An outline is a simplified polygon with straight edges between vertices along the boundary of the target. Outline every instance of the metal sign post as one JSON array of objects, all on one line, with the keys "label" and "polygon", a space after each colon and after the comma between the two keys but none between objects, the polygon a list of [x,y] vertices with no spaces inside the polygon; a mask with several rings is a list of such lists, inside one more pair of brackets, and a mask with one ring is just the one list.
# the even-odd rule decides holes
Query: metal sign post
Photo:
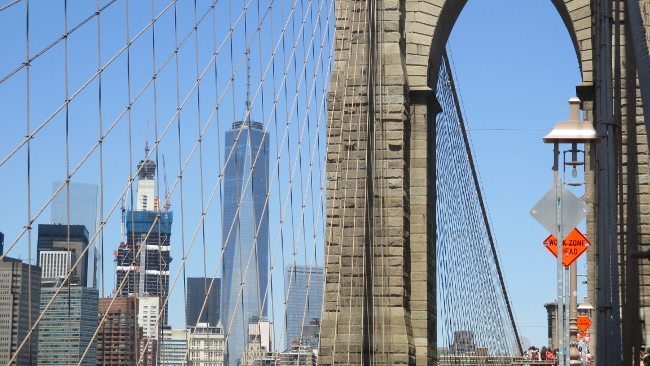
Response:
[{"label": "metal sign post", "polygon": [[[571,295],[571,281],[568,271],[564,271],[563,260],[565,256],[562,249],[563,240],[588,214],[589,208],[564,186],[559,175],[559,143],[571,144],[572,148],[564,153],[571,153],[571,161],[564,161],[565,169],[567,165],[573,166],[572,177],[577,178],[577,166],[585,166],[585,161],[578,161],[578,154],[582,153],[584,158],[584,151],[578,149],[577,144],[597,143],[601,140],[590,122],[580,120],[580,100],[572,97],[569,101],[569,121],[558,121],[555,127],[548,135],[543,137],[544,143],[554,143],[554,164],[553,169],[555,186],[531,209],[531,215],[551,233],[555,233],[557,240],[557,279],[558,297],[557,328],[558,347],[561,354],[558,358],[558,366],[569,366],[570,330],[570,320],[569,299]],[[579,186],[585,183],[569,183],[573,186]],[[563,276],[567,277],[563,284]],[[553,215],[549,214],[552,209]]]},{"label": "metal sign post", "polygon": [[570,235],[574,229],[587,215],[589,211],[588,206],[581,201],[569,190],[564,185],[558,173],[559,147],[556,142],[554,152],[555,158],[553,167],[555,184],[530,211],[531,215],[543,226],[557,238],[557,282],[558,298],[557,327],[556,332],[560,357],[558,357],[559,366],[568,366],[569,349],[570,343],[569,333],[570,329],[569,324],[569,305],[568,300],[571,294],[569,273],[565,273],[564,261],[567,253],[563,253],[563,243],[566,237]]},{"label": "metal sign post", "polygon": [[558,293],[557,324],[557,328],[558,348],[561,355],[558,359],[558,366],[565,366],[566,362],[566,352],[564,338],[564,330],[565,302],[563,282],[564,267],[562,261],[562,249],[564,238],[562,224],[562,180],[558,173],[559,144],[556,142],[554,145],[554,165],[553,167],[555,179],[556,225],[557,251],[558,249],[557,266],[557,289]]}]

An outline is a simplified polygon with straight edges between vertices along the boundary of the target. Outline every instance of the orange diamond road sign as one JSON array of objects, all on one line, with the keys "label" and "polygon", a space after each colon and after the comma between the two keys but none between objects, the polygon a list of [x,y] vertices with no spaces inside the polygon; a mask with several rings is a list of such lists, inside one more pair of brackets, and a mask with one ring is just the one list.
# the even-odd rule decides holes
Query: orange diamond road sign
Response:
[{"label": "orange diamond road sign", "polygon": [[590,326],[592,323],[590,319],[585,316],[582,315],[577,317],[577,325],[581,332],[585,332]]},{"label": "orange diamond road sign", "polygon": [[[591,243],[577,228],[574,228],[563,241],[562,249],[563,255],[562,261],[564,266],[568,268],[579,257],[588,249]],[[549,235],[543,242],[544,246],[557,258],[557,240],[554,235]]]}]

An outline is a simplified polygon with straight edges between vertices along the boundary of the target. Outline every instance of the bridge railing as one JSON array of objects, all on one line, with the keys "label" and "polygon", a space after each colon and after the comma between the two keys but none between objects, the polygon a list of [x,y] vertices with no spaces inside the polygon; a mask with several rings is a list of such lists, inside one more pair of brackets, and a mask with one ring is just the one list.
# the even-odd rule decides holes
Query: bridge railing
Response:
[{"label": "bridge railing", "polygon": [[437,365],[442,366],[470,365],[473,366],[505,366],[509,365],[512,366],[516,365],[527,366],[557,365],[557,360],[530,360],[522,357],[502,356],[463,355],[446,355],[439,356]]},{"label": "bridge railing", "polygon": [[546,365],[557,365],[557,359],[551,360],[527,360],[520,357],[517,357],[512,359],[511,365],[527,365],[531,366]]}]

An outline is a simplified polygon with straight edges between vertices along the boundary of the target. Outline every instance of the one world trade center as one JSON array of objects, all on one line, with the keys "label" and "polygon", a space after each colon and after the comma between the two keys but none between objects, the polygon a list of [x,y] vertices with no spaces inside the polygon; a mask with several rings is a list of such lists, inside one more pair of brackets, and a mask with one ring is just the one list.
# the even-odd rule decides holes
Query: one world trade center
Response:
[{"label": "one world trade center", "polygon": [[266,306],[268,296],[266,292],[269,275],[269,229],[267,196],[269,181],[268,137],[263,130],[262,123],[247,120],[233,123],[232,128],[225,133],[225,169],[223,187],[222,218],[222,243],[224,247],[222,307],[221,311],[225,334],[227,335],[226,364],[230,366],[236,366],[248,342],[249,323],[267,315]]}]

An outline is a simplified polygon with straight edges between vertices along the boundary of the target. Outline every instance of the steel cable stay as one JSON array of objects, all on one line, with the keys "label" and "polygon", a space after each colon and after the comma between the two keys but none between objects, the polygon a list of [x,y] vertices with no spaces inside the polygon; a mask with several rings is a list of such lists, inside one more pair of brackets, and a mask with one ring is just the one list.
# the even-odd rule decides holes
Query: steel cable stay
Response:
[{"label": "steel cable stay", "polygon": [[[296,152],[297,156],[294,160],[294,166],[292,175],[298,173],[301,179],[300,190],[306,192],[310,192],[310,185],[307,183],[305,183],[303,175],[306,171],[306,161],[301,158],[302,155],[308,153],[311,155],[309,161],[309,170],[311,171],[315,165],[314,163],[314,159],[317,155],[316,156],[316,151],[321,151],[316,149],[317,146],[320,146],[318,142],[320,138],[316,133],[314,136],[315,140],[313,144],[309,143],[309,145],[312,145],[311,148],[305,149],[298,149]],[[88,165],[87,160],[89,156],[90,156],[97,146],[99,146],[101,151],[104,145],[101,144],[101,140],[112,130],[110,128],[105,134],[100,126],[100,134],[101,138],[97,145],[91,150],[87,157],[80,162],[79,166],[72,170],[72,172],[67,173],[68,179],[56,191],[53,196],[49,199],[44,208],[40,211],[38,215],[32,218],[30,217],[31,222],[34,222],[47,206],[63,187],[69,187],[68,183],[75,173],[80,167]],[[121,197],[125,194],[132,188],[132,184],[135,179],[131,178],[127,187],[122,193],[117,201],[113,207],[110,211],[109,214],[102,218],[102,222],[98,231],[94,233],[92,238],[90,243],[92,243],[96,240],[98,233],[102,232],[106,223],[110,218],[112,213],[121,199]],[[181,173],[174,183],[173,190],[179,182],[183,183],[180,180],[182,173],[194,154],[194,152],[197,148],[198,144],[199,154],[198,154],[200,158],[201,154],[201,145],[202,137],[204,132],[207,128],[207,125],[200,133],[202,133],[197,142],[192,150],[191,156],[188,159],[184,166],[181,167]],[[318,78],[318,74],[316,71],[314,74],[314,82],[311,88],[304,88],[305,95],[308,100],[308,105],[307,110],[311,110],[311,101],[316,85],[316,79]],[[307,193],[304,193],[302,200],[303,207],[300,220],[302,229],[299,230],[303,232],[306,228],[304,225],[305,221],[304,214],[305,216],[306,210],[305,211],[307,199],[306,196]],[[305,115],[304,123],[303,124],[303,128],[299,128],[301,137],[306,135],[304,134],[310,135],[309,130],[310,127],[305,129],[304,125],[311,126],[311,122],[307,124],[310,119],[308,111]],[[170,126],[168,126],[159,136],[156,132],[157,138],[153,150],[156,150],[156,154],[158,154],[158,145],[162,140]],[[182,107],[177,108],[180,109],[173,118],[170,124],[174,122],[175,118],[177,118],[180,114],[180,110],[182,110],[188,100],[187,97],[183,103]],[[88,254],[85,250],[82,254],[81,252],[79,258],[73,267],[74,268],[78,267],[79,263],[82,258]],[[302,83],[301,79],[307,75],[304,71],[300,73],[300,77],[295,79],[299,85]],[[322,112],[324,109],[323,105],[324,97],[321,97],[321,107],[318,109]],[[207,206],[201,209],[204,216],[207,211]],[[145,159],[149,159],[152,155],[153,151],[146,155]],[[310,57],[308,53],[306,56],[306,59],[315,57],[313,52]],[[316,23],[318,26],[322,26],[320,17],[318,17],[319,21]],[[308,13],[312,18],[313,21],[314,13],[313,11],[310,13]],[[313,44],[313,36],[314,32],[311,33],[312,40],[309,44]],[[317,58],[320,60],[322,56],[322,51]],[[319,11],[319,15],[323,7],[322,3]],[[199,225],[199,229],[202,227],[203,223],[201,222]],[[124,282],[117,288],[121,289],[124,283]],[[124,114],[124,112],[120,117],[116,123],[121,119]],[[196,89],[199,90],[198,84],[199,84],[197,81]],[[320,61],[316,62],[316,66],[322,62]],[[303,138],[301,138],[298,143],[300,145]],[[321,121],[320,115],[316,120]],[[304,37],[305,34],[303,32],[303,42],[306,37]],[[317,125],[316,130],[318,130],[320,122]],[[299,238],[297,237],[294,241],[298,242]],[[156,80],[154,77],[153,83],[156,84]],[[305,141],[309,142],[312,139],[306,139]],[[331,18],[329,14],[327,18],[329,22],[330,17]],[[129,109],[126,113],[127,114],[131,113]],[[309,177],[307,181],[311,181],[311,177]],[[302,106],[295,108],[298,109],[302,108]],[[312,218],[313,217],[318,215],[312,214]],[[65,107],[66,108],[70,107],[67,104]],[[316,228],[314,228],[314,232],[317,232]],[[14,244],[17,242],[19,238],[13,243]],[[277,97],[275,103],[273,104],[277,104]],[[332,8],[330,5],[330,13]],[[102,38],[98,34],[98,38]],[[331,53],[329,59],[331,61]],[[205,73],[205,71],[201,77],[202,78]],[[154,90],[158,88],[154,86]],[[133,177],[137,175],[138,174],[132,175]],[[156,126],[157,124],[155,121],[154,123]],[[311,153],[308,151],[312,149]],[[141,168],[137,170],[140,172]],[[127,48],[127,54],[129,51]],[[137,101],[137,95],[135,99]],[[322,189],[320,194],[322,195]],[[293,213],[297,215],[297,212]],[[302,23],[305,24],[304,20]],[[296,105],[295,102],[294,100],[294,105]],[[189,253],[190,248],[187,252]],[[70,273],[67,277],[69,278]],[[286,79],[286,74],[284,78]],[[311,201],[313,202],[313,197]],[[98,59],[100,58],[98,55]],[[101,85],[99,88],[101,89]],[[145,237],[145,241],[147,240]],[[315,248],[311,251],[315,250]],[[182,267],[184,268],[184,264]],[[293,56],[289,57],[292,58]],[[102,203],[103,205],[103,198]],[[155,64],[154,67],[155,70]],[[325,88],[322,89],[325,90]],[[291,109],[294,110],[294,108]],[[68,156],[70,155],[66,154]],[[132,156],[132,154],[129,155]],[[129,159],[132,160],[132,158]],[[143,357],[143,355],[140,356]]]},{"label": "steel cable stay", "polygon": [[[8,253],[22,236],[31,226],[59,192],[67,185],[67,183],[83,165],[96,149],[101,146],[103,141],[122,118],[126,114],[130,111],[131,107],[126,107],[105,133],[101,137],[67,177],[67,178],[53,194],[39,211],[30,221],[30,225],[26,226],[25,228],[0,258],[0,261]],[[67,101],[35,131],[30,135],[26,141],[31,140],[36,132],[56,114],[68,105]],[[154,79],[152,78],[136,96],[130,104],[130,105],[134,104],[145,91],[149,84]],[[11,155],[6,158],[5,162],[11,158],[11,156],[23,146],[24,142],[17,147]],[[157,141],[152,152],[147,155],[145,159],[149,159],[157,146],[158,141]],[[128,186],[124,193],[129,189],[131,184],[135,180],[132,177]],[[170,126],[174,119],[173,119],[165,130],[165,133]],[[70,98],[71,100],[80,90]],[[90,84],[90,80],[86,85],[86,86]]]},{"label": "steel cable stay", "polygon": [[[298,152],[296,154],[296,158],[294,164],[294,168],[289,169],[292,173],[291,174],[291,178],[289,178],[289,186],[290,184],[289,190],[293,190],[292,185],[294,178],[293,178],[296,171],[297,170],[296,165],[300,156],[302,156],[303,155]],[[285,202],[285,207],[282,211],[280,222],[284,222],[284,216],[288,207],[293,207],[288,203],[293,200],[290,199],[293,195],[294,194],[288,194],[286,199]],[[266,300],[271,282],[272,278],[270,276],[267,282],[266,291],[264,295],[263,296],[263,303],[262,308],[264,308],[265,307],[264,302],[265,304]],[[298,149],[300,152],[300,147],[302,143],[300,139],[298,142]],[[301,213],[300,217],[304,219],[304,209]],[[312,161],[314,156],[312,152],[312,157],[310,158]],[[311,169],[308,175],[310,178],[311,174]],[[274,177],[276,173],[274,173],[270,176]],[[300,229],[297,231],[301,232],[304,231]],[[280,338],[282,338],[282,333],[280,333]],[[303,201],[305,200],[305,196],[303,196]],[[307,122],[307,118],[306,116],[305,123]],[[277,244],[276,247],[276,251],[275,251],[277,254]],[[303,177],[301,174],[301,179],[302,181]],[[267,206],[267,204],[266,203],[265,206],[265,210]],[[281,231],[280,231],[278,235],[281,235]],[[276,243],[280,243],[279,239]],[[240,291],[240,295],[238,296],[241,296],[241,288]],[[272,270],[273,265],[272,263],[271,268]],[[259,227],[257,231],[259,232]],[[290,210],[293,212],[293,209]],[[302,130],[304,131],[304,127]],[[277,170],[277,166],[276,164],[276,168]],[[306,196],[307,192],[305,192]],[[251,257],[249,257],[250,261]],[[285,308],[285,312],[286,314],[286,310]],[[315,84],[312,85],[315,86]],[[285,140],[285,138],[282,139]],[[288,136],[287,139],[288,141]],[[290,145],[289,143],[288,146]],[[268,202],[268,197],[267,200]],[[252,252],[251,255],[252,257]],[[274,257],[275,259],[275,254]]]},{"label": "steel cable stay", "polygon": [[[306,108],[305,116],[303,120],[303,126],[298,143],[298,149],[294,163],[294,167],[291,180],[289,180],[290,184],[290,190],[293,180],[293,174],[295,173],[297,164],[299,159],[301,160],[302,155],[300,151],[301,142],[303,138],[305,130],[309,128],[308,119],[309,121],[309,112],[311,109],[311,101],[316,84],[312,82],[312,88],[310,88],[310,93],[307,98],[308,102]],[[300,214],[301,222],[297,231],[304,233],[304,220],[307,197],[310,190],[307,188],[302,187],[305,174],[299,174],[301,181],[301,191],[305,191],[302,197],[301,213]],[[316,157],[316,147],[318,146],[317,142],[319,138],[318,134],[314,135],[315,140],[310,154],[309,169],[306,175],[309,182],[312,181],[313,164]],[[319,107],[320,110],[317,114],[316,131],[320,131],[321,121],[321,117],[324,113],[325,101],[325,93],[323,93]],[[292,263],[290,267],[292,271],[296,266],[296,260],[297,248],[299,240],[296,238],[294,241],[294,251]],[[288,285],[285,284],[286,292],[285,297],[289,294],[292,288],[291,279]],[[286,318],[287,314],[286,304],[289,300],[285,298],[285,308],[283,317]],[[316,239],[316,233],[314,237],[313,247],[315,251]],[[311,269],[307,282],[309,287],[311,276]],[[284,327],[280,331],[280,339],[282,338]],[[322,47],[318,59],[321,60],[322,51]],[[332,9],[333,1],[330,5],[330,15]],[[318,225],[315,221],[313,225],[315,229]],[[306,245],[307,242],[304,238],[302,243]],[[308,253],[307,248],[305,248],[305,255]],[[266,301],[267,294],[265,294],[264,301]],[[319,200],[319,205],[322,205],[322,201]],[[313,190],[311,190],[312,194],[311,196],[313,199]],[[312,198],[312,209],[314,207]],[[327,21],[329,23],[329,13]],[[318,155],[322,157],[322,153]],[[314,216],[312,211],[312,217]]]},{"label": "steel cable stay", "polygon": [[[233,230],[229,231],[232,232],[232,231]],[[250,178],[250,174],[249,177]],[[251,179],[249,179],[249,180],[250,180]],[[195,235],[196,235],[196,234],[195,233]],[[229,233],[229,235],[230,235],[230,234]],[[194,239],[193,238],[193,240],[194,240]]]},{"label": "steel cable stay", "polygon": [[[317,258],[316,247],[318,236],[318,229],[321,225],[321,215],[324,204],[323,190],[324,191],[325,174],[320,180],[320,187],[318,199],[318,205],[314,204],[313,198],[314,194],[309,195],[312,199],[311,208],[318,206],[318,209],[314,210],[317,214],[312,213],[312,225],[314,229],[313,242],[310,259],[309,270],[309,274],[307,278],[307,293],[310,294],[309,289],[312,283],[312,275],[314,268],[314,261],[318,262]],[[312,175],[312,171],[314,164],[315,156],[323,156],[323,152],[320,150],[319,137],[320,137],[316,131],[315,139],[310,158],[309,167],[309,171],[307,175],[309,189],[314,192]],[[317,120],[315,130],[320,132],[321,118],[325,113],[324,109],[326,105],[325,101],[326,93],[325,87],[322,91],[321,101],[318,106],[320,110],[317,114]],[[319,64],[315,66],[314,78],[318,75],[318,67],[323,65],[321,55],[324,47],[325,37],[323,37],[319,53]],[[309,295],[305,300],[305,307],[303,310],[302,324],[310,320],[305,318],[309,308]],[[328,28],[331,13],[334,3],[331,2],[326,23],[326,28]],[[307,190],[306,188],[303,197],[302,210],[306,207]],[[295,255],[290,269],[292,274],[296,266]],[[306,238],[302,241],[305,246],[304,251],[306,256],[309,251],[306,247],[307,242]],[[300,329],[299,339],[303,339],[303,329]],[[331,47],[328,59],[331,59],[333,52]],[[284,317],[287,318],[286,300],[285,303],[285,312]],[[284,288],[291,289],[291,283]],[[328,63],[328,71],[331,67],[331,63]],[[305,113],[305,119],[308,119],[308,113]],[[329,75],[332,73],[328,72],[323,75]],[[279,337],[282,338],[282,329]],[[305,257],[305,264],[308,259]],[[282,325],[286,325],[286,320]],[[310,125],[306,124],[308,129]],[[315,154],[318,150],[318,155]],[[322,160],[318,159],[319,163]],[[319,172],[323,170],[318,169]],[[300,216],[304,218],[303,214]],[[311,134],[308,132],[308,136]]]},{"label": "steel cable stay", "polygon": [[[87,18],[69,31],[66,29],[62,36],[39,52],[31,58],[28,56],[26,61],[14,70],[5,76],[0,80],[0,84],[7,80],[23,68],[30,66],[32,62],[56,45],[60,42],[68,39],[70,35],[96,16],[99,18],[100,14],[111,5],[118,0],[113,0]],[[9,4],[2,8],[0,10],[1,11],[23,0],[17,0],[10,4]],[[25,2],[28,4],[28,1]]]},{"label": "steel cable stay", "polygon": [[[54,198],[78,170],[101,144],[108,135],[122,118],[131,110],[131,106],[137,101],[156,77],[156,76],[171,59],[193,32],[190,32],[172,54],[167,59],[156,74],[150,78],[146,84],[138,93],[125,109],[121,113],[111,125],[107,131],[103,135],[80,162],[61,185],[52,195],[46,203],[30,221],[30,225],[26,226],[22,233],[16,238],[2,256],[0,256],[0,261],[9,252],[22,236],[30,227],[30,226],[40,215],[51,202]],[[154,144],[151,152],[146,155],[145,160],[148,160],[156,149],[164,136],[185,104],[189,99],[192,93],[204,76],[210,66],[210,64],[216,60],[216,54],[215,54],[208,65],[203,72],[200,78],[196,82],[193,87],[187,95],[182,104],[172,118],[160,137]],[[36,133],[59,112],[68,105],[70,100],[71,100],[96,77],[99,73],[93,76],[83,87],[76,92],[48,118],[47,118],[45,122],[29,135],[28,139],[19,145],[3,162],[6,162],[17,151],[21,148],[26,141],[31,140]],[[218,108],[218,107],[226,93],[228,88],[223,91],[222,97],[213,111],[213,114]],[[234,74],[230,79],[227,86],[230,86],[234,81]],[[130,187],[134,180],[132,177],[127,189]],[[228,37],[232,34],[233,28],[231,28]],[[121,53],[128,48],[124,47],[119,53]],[[241,60],[235,74],[242,64]],[[285,73],[284,80],[286,80],[288,73]],[[240,16],[236,21],[241,21],[241,13]],[[109,63],[117,57],[116,55]],[[275,105],[277,102],[277,97],[274,103]],[[143,34],[142,30],[139,34]],[[224,43],[223,42],[221,46],[222,48]],[[227,158],[230,159],[230,154]],[[271,56],[274,57],[275,53]]]},{"label": "steel cable stay", "polygon": [[[34,131],[30,131],[23,142],[16,147],[0,164],[0,166],[4,165],[28,140],[33,139],[38,132],[67,105],[74,99],[96,78],[121,55],[141,36],[142,36],[153,23],[152,21],[132,39],[128,40],[126,45],[119,51],[107,62],[60,106],[40,125]],[[128,111],[135,102],[141,93],[146,90],[149,85],[157,76],[167,64],[179,51],[195,30],[199,28],[200,23],[194,25],[190,31],[163,63],[156,74],[151,77],[142,89],[133,102],[130,102],[123,112],[122,115]],[[243,14],[242,12],[237,20],[220,46],[219,50],[221,50],[227,40],[231,37]],[[177,0],[173,0],[156,18],[157,21],[165,12],[175,4]],[[215,0],[210,8],[201,19],[201,23],[210,11],[219,0]],[[216,59],[218,52],[212,57]],[[253,0],[248,0],[249,5]]]},{"label": "steel cable stay", "polygon": [[438,201],[437,206],[438,236],[437,251],[438,295],[439,347],[446,348],[448,353],[440,359],[450,358],[448,362],[472,363],[478,355],[480,347],[485,347],[485,357],[506,357],[514,354],[514,348],[518,346],[516,331],[509,320],[504,290],[499,284],[499,273],[497,259],[490,251],[490,243],[486,238],[490,235],[487,223],[481,215],[481,207],[476,180],[472,178],[471,151],[463,138],[463,126],[457,99],[453,97],[452,82],[448,74],[447,61],[443,60],[439,76],[437,98],[444,110],[437,116],[437,181]]},{"label": "steel cable stay", "polygon": [[[10,360],[9,364],[15,361],[15,358],[19,355],[20,351],[35,330],[38,326],[43,316],[47,311],[55,300],[62,288],[66,287],[77,265],[79,265],[83,258],[87,253],[90,246],[89,244],[82,252],[74,266],[73,266],[67,271],[66,276],[61,280],[62,284],[58,286],[52,297],[48,302],[37,319],[34,324],[29,330],[28,334],[23,341],[17,348],[15,353]],[[149,230],[145,237],[145,239],[149,237],[159,218],[158,216]],[[125,276],[119,287],[121,289],[124,285],[128,276]],[[98,326],[95,333],[94,338],[99,330],[99,326]],[[107,314],[105,314],[101,321],[103,321]],[[79,365],[80,365],[84,358],[81,358]],[[138,252],[138,255],[142,249],[141,247]],[[112,303],[116,297],[115,296],[111,302]],[[130,266],[128,271],[132,270]],[[85,352],[89,351],[87,347]]]},{"label": "steel cable stay", "polygon": [[502,274],[500,266],[500,259],[498,256],[495,242],[492,231],[487,208],[483,201],[482,190],[476,166],[474,162],[467,132],[455,84],[449,59],[446,52],[443,56],[449,82],[449,86],[452,94],[454,103],[456,107],[456,114],[460,123],[460,127],[471,170],[475,191],[473,198],[478,201],[482,215],[482,220],[478,220],[484,224],[496,272],[499,280],[499,286],[503,295],[501,300],[506,307],[515,337],[516,345],[520,354],[523,354],[523,351],[514,316],[509,299],[504,277]]},{"label": "steel cable stay", "polygon": [[[463,135],[467,138],[466,147],[470,152],[474,150],[471,134],[466,133],[474,129],[468,128],[466,117],[463,111],[465,110],[462,95],[456,86],[459,82],[451,50],[451,47],[447,47],[448,61],[448,73],[452,76],[451,80],[453,81],[452,90],[456,99],[457,114],[462,117],[462,121],[464,121],[464,126],[460,126],[463,130]],[[475,162],[472,166],[475,176],[475,181],[478,180],[477,187],[477,195],[480,195],[483,190],[483,186],[479,166],[476,162],[476,158],[472,157]],[[481,205],[484,212],[484,220],[489,227],[493,225],[488,205]],[[496,264],[501,262],[500,250],[496,249],[496,244],[493,240],[491,244]],[[500,285],[506,295],[509,292],[506,277],[500,276]],[[509,310],[510,321],[516,329],[516,314]],[[521,340],[517,330],[515,335],[519,342],[518,346],[521,346]],[[509,298],[504,298],[505,306],[509,306]]]}]

